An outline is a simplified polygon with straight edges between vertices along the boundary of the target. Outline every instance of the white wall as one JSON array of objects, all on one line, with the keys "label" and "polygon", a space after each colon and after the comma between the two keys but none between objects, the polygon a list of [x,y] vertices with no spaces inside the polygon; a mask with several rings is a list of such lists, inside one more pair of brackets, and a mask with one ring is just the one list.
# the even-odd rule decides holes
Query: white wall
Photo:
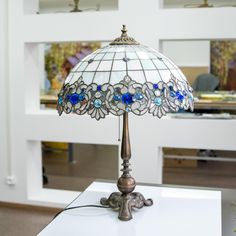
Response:
[{"label": "white wall", "polygon": [[[5,49],[6,43],[5,37],[6,31],[6,15],[7,17],[6,10],[6,1],[0,1],[0,108],[1,106],[0,113],[0,131],[1,129],[0,136],[0,178],[1,182],[4,182],[4,178],[7,174],[7,144],[6,139],[7,135],[6,134],[7,130],[6,123],[6,108],[7,104],[6,97],[6,84],[7,80],[6,75],[6,64],[7,66],[6,59],[6,47]],[[0,187],[0,196],[2,191]]]},{"label": "white wall", "polygon": [[[10,117],[7,117],[10,123],[10,138],[11,152],[7,156],[1,155],[1,165],[5,171],[7,160],[11,160],[10,170],[16,178],[16,184],[12,186],[6,185],[4,181],[7,173],[0,173],[0,201],[10,201],[30,204],[53,205],[64,204],[72,200],[76,193],[65,191],[47,190],[42,188],[41,173],[41,155],[40,140],[109,144],[120,145],[117,141],[117,131],[112,127],[117,127],[117,118],[111,116],[101,122],[97,122],[85,116],[65,115],[59,118],[56,111],[46,111],[40,110],[39,99],[40,78],[39,73],[39,52],[37,44],[43,42],[70,41],[109,41],[120,35],[121,25],[125,23],[131,35],[143,44],[158,49],[160,41],[167,40],[199,40],[221,38],[236,38],[236,33],[233,29],[236,23],[236,9],[216,9],[162,10],[158,9],[160,1],[152,0],[119,0],[119,11],[93,12],[88,12],[81,14],[61,14],[23,15],[24,4],[30,3],[27,7],[27,13],[36,12],[37,0],[10,0],[10,41],[10,51],[9,78],[4,77],[4,85],[9,79],[10,89],[7,93],[10,98]],[[198,120],[174,119],[166,118],[159,120],[148,116],[138,117],[131,116],[130,125],[132,152],[133,175],[139,182],[162,183],[162,157],[160,147],[164,146],[198,148],[203,148],[235,150],[236,120]],[[1,112],[1,128],[7,123]],[[0,138],[4,139],[5,135],[0,132]],[[226,28],[230,21],[232,26]],[[1,93],[4,87],[0,87]],[[2,107],[6,107],[4,102]]]},{"label": "white wall", "polygon": [[185,41],[187,40],[182,40],[180,41],[162,41],[162,50],[163,54],[167,56],[173,60],[178,66],[183,67],[209,67],[210,65],[210,41],[204,41],[206,40],[198,41],[193,40]]}]

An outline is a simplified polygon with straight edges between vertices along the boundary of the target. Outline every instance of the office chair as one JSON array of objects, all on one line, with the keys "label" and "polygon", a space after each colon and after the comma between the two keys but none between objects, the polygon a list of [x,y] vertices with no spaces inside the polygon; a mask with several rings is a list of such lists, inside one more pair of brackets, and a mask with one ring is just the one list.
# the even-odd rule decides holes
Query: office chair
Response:
[{"label": "office chair", "polygon": [[220,82],[218,78],[214,75],[209,73],[204,73],[206,74],[202,74],[198,75],[194,82],[192,88],[193,86],[194,91],[207,91],[212,92],[218,89]]}]

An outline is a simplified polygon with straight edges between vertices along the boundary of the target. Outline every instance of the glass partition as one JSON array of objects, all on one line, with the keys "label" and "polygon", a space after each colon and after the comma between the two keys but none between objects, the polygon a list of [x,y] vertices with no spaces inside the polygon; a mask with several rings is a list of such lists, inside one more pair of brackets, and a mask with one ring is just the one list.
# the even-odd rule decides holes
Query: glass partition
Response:
[{"label": "glass partition", "polygon": [[[162,49],[163,53],[171,58],[183,71],[194,90],[195,100],[195,108],[193,116],[200,118],[217,118],[230,119],[235,118],[236,112],[236,40],[201,40],[197,41],[195,40],[183,41],[179,40],[177,41],[162,41]],[[174,117],[183,117],[183,113],[179,114],[173,114]]]},{"label": "glass partition", "polygon": [[164,160],[163,177],[163,184],[169,184],[184,185],[193,186],[212,187],[236,189],[236,175],[235,171],[236,165],[236,151],[215,150],[205,149],[193,149],[173,148],[169,147],[163,149]]},{"label": "glass partition", "polygon": [[83,144],[75,143],[49,142],[42,142],[43,184],[44,188],[60,189],[78,191],[83,191],[91,183],[97,179],[103,179],[114,180],[118,178],[118,146],[110,145]]}]

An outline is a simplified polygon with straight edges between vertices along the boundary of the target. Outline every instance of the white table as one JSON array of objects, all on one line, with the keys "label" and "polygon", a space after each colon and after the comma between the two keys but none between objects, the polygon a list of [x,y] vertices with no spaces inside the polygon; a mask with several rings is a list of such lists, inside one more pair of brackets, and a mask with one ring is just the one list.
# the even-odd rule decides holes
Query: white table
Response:
[{"label": "white table", "polygon": [[[110,236],[159,236],[221,236],[221,191],[200,190],[184,188],[157,187],[155,186],[144,186],[138,185],[135,191],[143,193],[146,198],[152,198],[154,202],[153,206],[143,208],[132,212],[133,219],[129,221],[121,221],[117,218],[118,214],[111,209],[95,208],[82,208],[65,211],[57,217],[45,228],[37,236],[93,236],[97,235]],[[112,183],[94,182],[68,206],[68,207],[90,204],[99,204],[100,197],[108,197],[111,192],[117,191],[116,185]]]}]

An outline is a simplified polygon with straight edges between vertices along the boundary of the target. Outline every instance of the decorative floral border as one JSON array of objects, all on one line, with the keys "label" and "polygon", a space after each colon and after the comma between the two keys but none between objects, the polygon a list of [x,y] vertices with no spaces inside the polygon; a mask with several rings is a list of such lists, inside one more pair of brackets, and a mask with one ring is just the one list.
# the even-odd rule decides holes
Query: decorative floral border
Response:
[{"label": "decorative floral border", "polygon": [[127,75],[120,83],[113,85],[107,83],[102,85],[94,84],[86,85],[81,76],[74,84],[65,84],[58,95],[58,100],[57,109],[60,116],[63,113],[75,113],[79,115],[82,115],[86,113],[97,120],[103,118],[111,112],[113,115],[120,116],[125,112],[132,112],[137,115],[142,115],[147,112],[160,118],[170,112],[176,112],[180,109],[189,110],[193,111],[193,99],[192,90],[187,81],[181,81],[177,79],[172,74],[168,83],[161,81],[155,84],[148,82],[141,84],[133,80]]}]

